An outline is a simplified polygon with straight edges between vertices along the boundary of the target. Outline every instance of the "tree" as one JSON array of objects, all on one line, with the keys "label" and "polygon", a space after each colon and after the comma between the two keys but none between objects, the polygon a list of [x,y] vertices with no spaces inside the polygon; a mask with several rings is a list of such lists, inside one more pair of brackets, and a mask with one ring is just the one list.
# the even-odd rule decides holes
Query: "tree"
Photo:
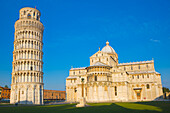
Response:
[{"label": "tree", "polygon": [[5,88],[8,88],[8,85],[5,85]]},{"label": "tree", "polygon": [[163,88],[163,93],[168,92],[170,92],[169,88],[163,87],[162,90]]}]

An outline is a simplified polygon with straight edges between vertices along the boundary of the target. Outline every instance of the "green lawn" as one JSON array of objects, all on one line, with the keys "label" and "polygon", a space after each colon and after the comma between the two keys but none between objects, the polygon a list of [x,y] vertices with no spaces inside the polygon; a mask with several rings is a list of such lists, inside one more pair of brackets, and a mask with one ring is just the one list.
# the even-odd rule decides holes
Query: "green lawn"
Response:
[{"label": "green lawn", "polygon": [[9,106],[10,104],[10,106],[14,104],[5,103],[5,104],[0,103],[0,106]]},{"label": "green lawn", "polygon": [[92,106],[91,107],[79,108],[74,107],[75,104],[54,105],[38,106],[27,106],[9,107],[0,107],[0,113],[157,113],[155,112],[159,113],[161,112],[166,113],[170,113],[170,102],[142,102],[132,103],[126,102],[128,103],[123,102],[125,103],[89,103],[88,105]]}]

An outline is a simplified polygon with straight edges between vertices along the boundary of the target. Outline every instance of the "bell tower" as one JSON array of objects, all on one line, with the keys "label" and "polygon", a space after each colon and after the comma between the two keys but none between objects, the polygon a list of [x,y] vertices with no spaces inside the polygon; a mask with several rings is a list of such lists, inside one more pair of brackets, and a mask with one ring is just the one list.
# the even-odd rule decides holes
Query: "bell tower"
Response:
[{"label": "bell tower", "polygon": [[15,104],[13,103],[26,104],[43,104],[43,91],[44,87],[43,78],[43,63],[42,59],[43,57],[43,53],[42,49],[43,45],[42,38],[43,40],[43,33],[44,27],[42,23],[40,22],[40,18],[41,14],[40,11],[34,8],[28,7],[27,7],[20,9],[20,13],[19,18],[20,19],[15,22],[15,27],[14,46],[12,68],[12,73],[11,90],[11,94],[10,103]]}]

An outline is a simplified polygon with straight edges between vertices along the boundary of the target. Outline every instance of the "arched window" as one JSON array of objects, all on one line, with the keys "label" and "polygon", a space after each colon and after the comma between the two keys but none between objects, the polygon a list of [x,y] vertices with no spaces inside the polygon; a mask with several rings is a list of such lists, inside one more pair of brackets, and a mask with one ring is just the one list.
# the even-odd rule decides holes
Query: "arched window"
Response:
[{"label": "arched window", "polygon": [[107,85],[105,85],[105,91],[107,91]]},{"label": "arched window", "polygon": [[30,70],[33,70],[33,67],[31,65]]},{"label": "arched window", "polygon": [[139,64],[138,69],[140,69],[140,65]]},{"label": "arched window", "polygon": [[133,80],[134,78],[134,76],[132,75]]},{"label": "arched window", "polygon": [[115,96],[117,96],[117,87],[115,85]]},{"label": "arched window", "polygon": [[95,76],[95,81],[97,81],[97,76]]},{"label": "arched window", "polygon": [[133,70],[133,67],[131,65],[131,70]]},{"label": "arched window", "polygon": [[72,73],[75,75],[75,72]]},{"label": "arched window", "polygon": [[139,79],[139,75],[137,75],[138,80]]},{"label": "arched window", "polygon": [[36,20],[39,20],[39,17],[38,14]]},{"label": "arched window", "polygon": [[109,77],[107,75],[107,81],[109,81]]},{"label": "arched window", "polygon": [[141,76],[144,78],[144,75]]},{"label": "arched window", "polygon": [[150,87],[149,84],[146,85],[147,89],[151,88]]},{"label": "arched window", "polygon": [[76,94],[77,90],[75,87],[75,92]]},{"label": "arched window", "polygon": [[126,70],[126,67],[124,67],[124,70]]},{"label": "arched window", "polygon": [[146,66],[148,69],[148,64]]},{"label": "arched window", "polygon": [[29,20],[31,18],[31,14],[28,14],[27,17]]},{"label": "arched window", "polygon": [[149,78],[149,74],[147,74],[147,78]]}]

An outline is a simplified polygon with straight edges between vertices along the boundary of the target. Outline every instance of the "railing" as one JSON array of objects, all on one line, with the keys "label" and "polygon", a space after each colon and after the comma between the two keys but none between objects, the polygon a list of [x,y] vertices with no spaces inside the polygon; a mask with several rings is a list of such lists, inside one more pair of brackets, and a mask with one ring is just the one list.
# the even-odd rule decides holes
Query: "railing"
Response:
[{"label": "railing", "polygon": [[87,72],[87,74],[93,74],[97,73],[97,74],[99,73],[102,74],[100,73],[105,74],[111,74],[111,72],[109,71],[89,71],[91,72]]}]

